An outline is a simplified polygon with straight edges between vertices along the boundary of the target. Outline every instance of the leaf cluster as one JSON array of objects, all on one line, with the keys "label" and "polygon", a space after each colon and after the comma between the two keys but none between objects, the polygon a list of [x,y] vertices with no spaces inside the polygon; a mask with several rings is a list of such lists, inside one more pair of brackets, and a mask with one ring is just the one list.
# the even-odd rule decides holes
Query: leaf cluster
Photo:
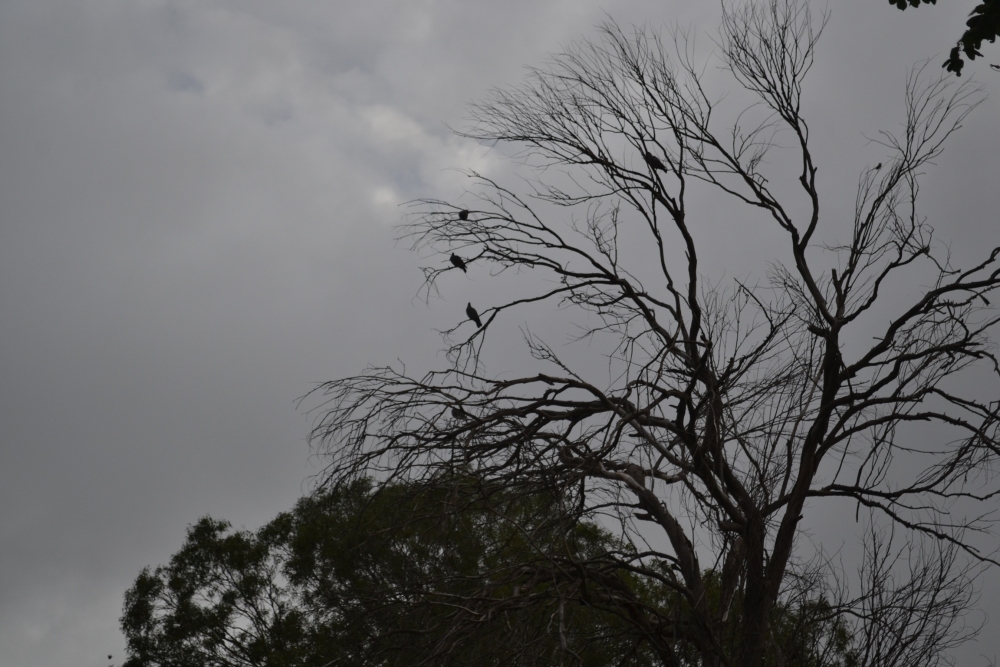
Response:
[{"label": "leaf cluster", "polygon": [[[233,530],[228,522],[205,517],[189,528],[185,543],[166,566],[144,569],[126,595],[121,625],[128,642],[129,659],[124,667],[250,666],[403,665],[548,665],[556,654],[573,654],[580,665],[647,665],[649,661],[615,620],[566,594],[556,574],[539,562],[556,553],[584,560],[599,556],[613,546],[609,534],[592,524],[574,522],[551,499],[495,497],[463,481],[430,489],[395,484],[375,492],[369,479],[322,491],[300,500],[292,511],[281,514],[256,532]],[[458,617],[475,620],[471,627],[456,622]]]},{"label": "leaf cluster", "polygon": [[[970,17],[966,23],[967,28],[950,52],[948,58],[942,65],[948,71],[960,76],[964,67],[963,54],[970,60],[983,56],[979,50],[985,40],[993,44],[1000,35],[1000,3],[996,0],[985,0],[970,12]],[[927,4],[936,4],[936,0],[889,0],[890,4],[904,11],[908,6],[917,7],[922,3]]]},{"label": "leaf cluster", "polygon": [[[623,546],[596,524],[579,521],[553,498],[493,495],[468,481],[433,488],[397,484],[376,492],[368,479],[316,492],[257,531],[233,530],[228,522],[205,517],[189,528],[186,541],[166,566],[143,570],[126,595],[122,626],[128,642],[128,667],[402,665],[549,665],[564,662],[588,667],[657,664],[646,639],[632,633],[610,601],[615,592],[632,591],[633,603],[656,608],[687,626],[696,622],[689,600],[655,581],[620,572],[614,581],[601,571],[602,560]],[[772,629],[778,636],[765,665],[797,664],[806,667],[851,667],[856,659],[846,624],[823,598],[814,596],[791,600],[777,609]],[[710,606],[727,605],[724,580],[731,572],[705,572]],[[591,585],[579,587],[560,568],[586,572]],[[682,665],[700,665],[696,652],[680,652]],[[728,614],[742,614],[742,594],[730,605]],[[668,572],[669,563],[654,566]]]}]

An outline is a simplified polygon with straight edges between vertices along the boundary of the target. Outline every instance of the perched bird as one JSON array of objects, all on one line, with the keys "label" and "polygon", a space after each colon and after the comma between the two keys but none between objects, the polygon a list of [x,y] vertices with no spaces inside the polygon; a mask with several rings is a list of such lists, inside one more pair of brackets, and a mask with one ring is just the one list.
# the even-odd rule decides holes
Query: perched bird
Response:
[{"label": "perched bird", "polygon": [[644,469],[640,466],[636,464],[629,464],[624,471],[639,485],[645,487],[645,483],[646,477]]},{"label": "perched bird", "polygon": [[459,219],[463,221],[468,220],[469,215],[470,211],[468,210],[461,210],[458,215]]},{"label": "perched bird", "polygon": [[881,162],[877,164],[875,168],[876,171],[880,170],[882,166],[882,164]]},{"label": "perched bird", "polygon": [[466,420],[469,416],[460,406],[456,406],[452,408],[452,415],[454,419],[461,420]]},{"label": "perched bird", "polygon": [[482,328],[482,323],[478,313],[474,307],[472,306],[470,301],[467,306],[466,311],[466,315],[476,324],[477,328]]},{"label": "perched bird", "polygon": [[667,171],[666,167],[660,159],[654,155],[648,152],[644,153],[644,159],[649,166],[655,170]]},{"label": "perched bird", "polygon": [[451,263],[456,267],[467,273],[466,263],[460,257],[453,253],[450,257]]}]

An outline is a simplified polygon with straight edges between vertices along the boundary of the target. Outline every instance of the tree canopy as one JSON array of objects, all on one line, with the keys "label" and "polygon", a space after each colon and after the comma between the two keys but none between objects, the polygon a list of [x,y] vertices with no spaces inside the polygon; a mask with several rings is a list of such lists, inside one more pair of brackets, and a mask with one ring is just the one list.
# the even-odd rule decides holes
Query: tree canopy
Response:
[{"label": "tree canopy", "polygon": [[[465,136],[509,149],[530,178],[512,186],[473,172],[462,202],[419,201],[400,235],[435,261],[423,270],[426,294],[443,293],[457,270],[472,283],[518,273],[499,297],[477,296],[465,319],[444,332],[449,366],[415,377],[389,366],[323,384],[310,395],[317,417],[313,442],[326,463],[317,492],[254,534],[208,518],[197,524],[169,565],[143,572],[127,595],[122,624],[136,665],[661,665],[669,667],[886,667],[948,664],[948,651],[977,632],[965,621],[980,568],[995,562],[991,515],[999,493],[1000,395],[1000,369],[993,337],[1000,319],[989,298],[1000,286],[1000,247],[988,247],[967,266],[958,266],[921,211],[920,189],[943,145],[982,100],[979,88],[918,66],[905,81],[903,129],[880,133],[878,166],[860,166],[853,202],[821,208],[820,157],[803,114],[807,77],[825,20],[798,0],[767,0],[723,9],[717,52],[734,90],[722,101],[706,91],[705,71],[682,31],[671,42],[652,32],[606,24],[599,38],[580,43],[473,108],[474,123]],[[752,280],[702,275],[713,238],[702,228],[709,200],[731,204],[729,226],[757,215],[777,238]],[[486,369],[491,344],[537,305],[551,305],[576,318],[575,340],[591,345],[582,361],[522,326],[528,370]],[[802,533],[805,517],[847,505],[855,514],[864,555],[855,568],[844,568]]]},{"label": "tree canopy", "polygon": [[[594,525],[567,522],[557,505],[542,500],[490,498],[462,481],[427,492],[395,485],[373,492],[371,482],[363,481],[313,494],[257,531],[233,531],[227,522],[206,517],[189,529],[186,542],[166,566],[143,570],[126,596],[122,625],[128,642],[128,667],[225,666],[417,665],[432,659],[442,665],[548,665],[561,644],[588,665],[650,664],[644,652],[635,650],[627,628],[609,617],[596,622],[596,612],[559,597],[551,581],[523,578],[511,569],[543,553],[563,550],[588,558],[612,548],[611,536]],[[455,600],[497,595],[500,588],[511,601],[502,609],[478,619],[474,632],[452,637],[448,621]]]},{"label": "tree canopy", "polygon": [[[806,81],[825,20],[796,0],[773,0],[724,8],[717,49],[733,90],[722,100],[706,91],[706,70],[681,31],[672,42],[648,31],[607,24],[599,38],[580,43],[473,108],[474,124],[464,135],[511,151],[528,178],[510,185],[473,172],[462,202],[421,201],[400,235],[435,261],[423,270],[428,294],[446,292],[452,252],[474,258],[467,274],[473,282],[518,274],[491,304],[477,298],[482,327],[445,330],[450,366],[418,377],[388,366],[326,383],[313,394],[319,415],[313,441],[328,463],[324,478],[335,487],[360,478],[433,485],[445,470],[464,465],[485,484],[513,497],[552,497],[581,525],[600,525],[623,544],[597,558],[566,552],[558,560],[525,558],[515,570],[528,577],[560,576],[560,600],[577,599],[622,621],[656,664],[753,667],[789,663],[806,631],[789,629],[786,609],[818,608],[817,618],[850,627],[850,665],[944,664],[949,650],[977,629],[963,624],[978,566],[994,562],[990,515],[995,507],[1000,418],[996,387],[1000,372],[992,336],[1000,319],[988,298],[1000,285],[1000,247],[989,247],[968,266],[958,267],[922,213],[919,190],[945,143],[982,99],[978,88],[918,66],[905,81],[904,125],[899,133],[882,132],[878,167],[860,166],[854,201],[824,206],[817,150],[805,114]],[[763,215],[775,238],[752,280],[702,275],[713,238],[702,229],[708,201],[730,203],[729,226]],[[855,510],[867,556],[856,573],[839,568],[801,533],[804,518],[840,506]],[[605,355],[597,368],[545,340],[522,321],[543,304],[576,318],[574,338]],[[519,598],[497,589],[495,596],[461,595],[448,622],[457,637]],[[489,372],[485,356],[513,322],[520,326],[530,367]],[[814,655],[826,655],[839,633],[819,632]],[[577,660],[567,644],[559,660]]]},{"label": "tree canopy", "polygon": [[[656,664],[628,625],[600,606],[586,603],[583,591],[569,589],[557,570],[578,557],[596,562],[623,547],[598,526],[574,521],[550,499],[502,499],[460,477],[447,492],[394,485],[375,493],[369,480],[312,494],[255,532],[233,530],[227,522],[205,517],[189,528],[186,541],[168,565],[142,571],[127,594],[122,624],[129,646],[125,667],[391,665],[552,665],[567,650],[584,666]],[[806,598],[783,610],[781,631],[797,665],[834,667],[853,664],[852,644],[845,624],[831,619],[826,600]],[[640,591],[644,602],[687,614],[685,601],[668,589],[635,581],[594,583],[595,589],[626,585]],[[486,604],[474,627],[459,636],[451,635],[455,599],[475,607],[477,598],[506,601],[500,610]],[[718,604],[722,574],[706,573],[713,604]],[[546,563],[547,577],[522,569],[529,562]],[[698,664],[692,655],[685,664]]]},{"label": "tree canopy", "polygon": [[[1000,34],[1000,0],[983,0],[980,4],[976,5],[970,13],[970,17],[966,23],[966,30],[959,39],[957,44],[950,50],[948,59],[943,64],[946,70],[960,76],[964,65],[962,55],[972,60],[983,55],[979,50],[984,42],[994,43]],[[936,4],[936,0],[889,0],[890,4],[904,11],[909,6],[918,8],[922,4]]]}]

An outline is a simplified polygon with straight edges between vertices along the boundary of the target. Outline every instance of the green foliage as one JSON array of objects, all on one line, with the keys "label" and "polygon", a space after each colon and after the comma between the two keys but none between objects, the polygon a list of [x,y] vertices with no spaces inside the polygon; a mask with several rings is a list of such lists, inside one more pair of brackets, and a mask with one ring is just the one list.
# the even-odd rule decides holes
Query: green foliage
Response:
[{"label": "green foliage", "polygon": [[[206,517],[189,528],[186,541],[166,566],[143,570],[126,596],[121,624],[128,642],[128,667],[196,667],[380,665],[552,665],[563,661],[586,667],[659,665],[647,636],[641,638],[622,616],[640,607],[677,619],[692,618],[689,601],[653,578],[601,571],[602,556],[625,547],[596,525],[577,521],[558,500],[488,493],[465,480],[425,489],[393,484],[378,493],[364,480],[302,498],[291,512],[283,513],[256,532],[233,531],[229,523]],[[855,664],[847,628],[824,601],[808,600],[780,605],[771,626],[781,655],[769,655],[765,664],[813,667],[851,667]],[[741,595],[731,596],[728,613],[723,613],[723,576],[709,571],[705,577],[710,604],[733,630],[721,635],[737,643]],[[700,659],[687,642],[665,637],[682,665],[698,665]],[[564,567],[587,568],[590,587],[571,585],[558,572]],[[659,564],[665,575],[671,566]]]},{"label": "green foliage", "polygon": [[[282,514],[255,533],[231,530],[229,523],[205,517],[189,529],[185,544],[166,566],[143,570],[126,596],[122,622],[130,657],[125,667],[292,665],[463,665],[552,664],[557,654],[570,653],[580,665],[643,665],[651,663],[614,615],[588,607],[562,593],[557,581],[538,578],[545,552],[560,551],[586,560],[614,546],[609,535],[593,525],[574,523],[552,500],[491,497],[461,483],[448,489],[423,490],[393,485],[375,494],[369,481],[361,481],[302,499],[291,512]],[[453,621],[474,616],[474,632]]]},{"label": "green foliage", "polygon": [[[761,663],[762,667],[859,667],[862,663],[852,630],[843,613],[809,586],[797,595],[788,595],[772,610],[768,626],[770,637]],[[711,616],[718,620],[714,635],[720,639],[722,652],[728,655],[738,655],[741,641],[741,619],[744,612],[744,594],[740,589],[727,597],[724,573],[711,569],[704,572],[705,591]],[[656,605],[660,614],[675,619],[674,628],[691,627],[690,637],[677,636],[672,644],[678,663],[684,667],[701,667],[705,664],[697,648],[693,626],[695,617],[689,600],[665,587],[644,591],[650,602]]]},{"label": "green foliage", "polygon": [[[979,50],[985,40],[993,44],[1000,35],[1000,0],[985,0],[970,12],[970,17],[966,23],[967,29],[963,34],[956,45],[951,50],[948,58],[943,64],[947,71],[953,72],[960,77],[964,64],[962,57],[963,53],[969,60],[973,60],[977,57],[983,57]],[[908,6],[917,7],[922,3],[927,4],[936,4],[936,0],[888,0],[891,4],[904,11]]]},{"label": "green foliage", "polygon": [[120,623],[128,641],[130,658],[125,666],[156,665],[179,667],[210,665],[286,665],[311,664],[298,661],[311,639],[307,621],[297,606],[293,592],[283,584],[280,569],[280,544],[271,530],[263,530],[257,535],[244,532],[231,533],[227,522],[204,518],[190,528],[183,548],[173,556],[169,566],[143,570],[125,597],[125,611]]},{"label": "green foliage", "polygon": [[[794,665],[798,667],[856,667],[860,662],[859,656],[853,645],[851,629],[841,614],[823,596],[815,596],[814,591],[806,591],[806,596],[796,599],[786,600],[778,604],[771,614],[769,630],[775,640],[768,642],[764,662],[766,666]],[[712,609],[719,609],[722,598],[722,574],[712,570],[705,578],[707,591]],[[721,634],[729,644],[730,653],[735,653],[740,639],[737,624],[730,624],[731,632]],[[729,607],[729,617],[740,618],[743,607],[743,595],[738,590]]]}]

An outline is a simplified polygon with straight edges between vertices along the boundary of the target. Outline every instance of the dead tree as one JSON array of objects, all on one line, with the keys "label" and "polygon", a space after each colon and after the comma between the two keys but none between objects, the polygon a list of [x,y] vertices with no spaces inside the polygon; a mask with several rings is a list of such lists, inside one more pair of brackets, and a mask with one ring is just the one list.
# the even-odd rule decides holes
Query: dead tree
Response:
[{"label": "dead tree", "polygon": [[[882,166],[861,171],[851,226],[821,214],[816,161],[802,109],[803,84],[825,19],[797,0],[773,0],[723,12],[718,44],[725,69],[768,115],[746,126],[752,111],[727,124],[681,34],[670,44],[644,31],[606,25],[599,39],[574,47],[514,89],[502,90],[473,108],[476,123],[466,136],[511,147],[536,177],[526,194],[473,173],[474,214],[455,217],[459,206],[425,200],[401,234],[417,248],[446,256],[461,248],[498,274],[511,269],[539,277],[525,291],[483,310],[483,327],[451,344],[451,368],[414,379],[388,367],[322,385],[314,440],[327,457],[330,483],[366,475],[431,481],[442,467],[463,465],[495,488],[550,496],[621,535],[621,550],[585,559],[555,549],[496,580],[474,599],[454,601],[456,627],[542,589],[570,603],[612,610],[633,627],[642,650],[662,665],[843,664],[848,654],[869,665],[889,664],[888,644],[918,646],[929,665],[964,634],[940,614],[967,604],[974,568],[993,559],[987,535],[998,447],[1000,402],[959,381],[972,366],[1000,378],[990,336],[999,319],[987,296],[1000,285],[1000,247],[985,251],[979,264],[957,269],[918,211],[918,179],[981,98],[977,87],[932,77],[918,66],[907,79],[903,133],[881,133]],[[763,283],[715,284],[699,273],[703,246],[687,201],[698,187],[768,217],[783,236],[787,263],[761,257]],[[610,344],[605,375],[569,366],[556,349],[529,333],[523,338],[539,369],[534,374],[490,376],[479,362],[486,332],[527,305],[548,301],[585,314],[589,337]],[[800,523],[806,513],[839,503],[862,510],[876,539],[859,578],[842,577],[802,554]],[[910,579],[889,576],[883,566],[887,545],[925,545]],[[799,663],[789,658],[791,644],[807,636],[806,622],[829,623]],[[908,303],[884,297],[905,277],[919,276],[923,291]],[[795,176],[789,178],[773,148],[777,135],[790,138]],[[440,262],[424,271],[428,290],[448,269]],[[843,240],[833,247],[817,242],[819,229]],[[454,405],[462,405],[466,419],[451,418]]]}]

